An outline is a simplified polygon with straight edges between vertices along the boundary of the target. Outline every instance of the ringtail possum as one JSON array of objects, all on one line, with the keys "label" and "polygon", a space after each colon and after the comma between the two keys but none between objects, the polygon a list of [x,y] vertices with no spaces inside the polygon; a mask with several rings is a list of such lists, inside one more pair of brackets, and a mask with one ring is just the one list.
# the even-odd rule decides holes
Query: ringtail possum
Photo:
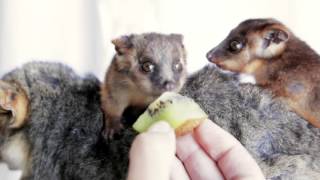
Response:
[{"label": "ringtail possum", "polygon": [[108,138],[112,138],[113,134],[119,131],[122,127],[121,119],[126,108],[131,107],[136,107],[143,110],[150,103],[166,91],[173,91],[178,92],[181,88],[186,78],[186,52],[183,43],[183,36],[179,34],[169,34],[169,35],[154,33],[146,33],[144,34],[134,34],[122,36],[111,41],[115,47],[116,53],[106,74],[104,82],[101,88],[101,96],[102,108],[104,113],[105,123],[105,133]]},{"label": "ringtail possum", "polygon": [[240,82],[247,83],[253,83],[272,91],[274,95],[281,98],[288,104],[291,109],[316,127],[320,128],[320,56],[309,46],[305,42],[301,40],[288,28],[280,22],[274,19],[249,19],[241,23],[231,31],[229,35],[217,46],[207,53],[207,59],[222,69],[232,71],[240,74]]},{"label": "ringtail possum", "polygon": [[[26,117],[24,117],[21,126],[14,128],[9,125],[15,124],[15,118],[11,121],[13,116],[8,112],[2,115],[0,119],[1,132],[6,132],[0,134],[0,148],[1,154],[0,161],[8,163],[8,159],[14,160],[13,168],[24,169],[24,179],[37,180],[78,179],[101,179],[112,180],[117,179],[126,180],[128,164],[128,154],[132,141],[136,134],[131,128],[125,128],[119,137],[108,142],[102,135],[104,121],[100,101],[100,82],[95,76],[91,75],[80,77],[70,68],[64,65],[56,63],[30,62],[4,75],[0,81],[4,82],[5,86],[0,86],[1,93],[9,91],[14,92],[16,97],[26,97],[28,104],[16,102],[25,106],[13,106],[13,101],[9,101],[8,105],[14,108],[16,112],[24,112],[27,107]],[[236,137],[253,156],[262,169],[267,179],[317,179],[320,175],[320,158],[319,154],[320,130],[309,125],[294,113],[288,111],[284,105],[271,97],[269,93],[249,84],[238,86],[235,75],[223,73],[215,67],[207,66],[188,78],[180,93],[194,99],[208,114],[209,118]],[[0,96],[2,102],[10,97],[12,93],[5,93],[5,96]],[[126,119],[131,117],[125,117],[124,126],[131,126]],[[17,101],[25,102],[24,98],[18,98]]]},{"label": "ringtail possum", "polygon": [[0,161],[6,163],[10,169],[19,169],[23,171],[21,179],[28,180],[87,179],[105,179],[109,180],[125,178],[128,160],[127,155],[132,139],[136,133],[132,131],[127,131],[121,134],[121,139],[106,143],[101,135],[103,127],[103,114],[100,108],[100,82],[94,75],[88,75],[84,77],[80,77],[70,68],[58,63],[33,62],[24,65],[20,68],[13,70],[2,77],[0,81]]}]

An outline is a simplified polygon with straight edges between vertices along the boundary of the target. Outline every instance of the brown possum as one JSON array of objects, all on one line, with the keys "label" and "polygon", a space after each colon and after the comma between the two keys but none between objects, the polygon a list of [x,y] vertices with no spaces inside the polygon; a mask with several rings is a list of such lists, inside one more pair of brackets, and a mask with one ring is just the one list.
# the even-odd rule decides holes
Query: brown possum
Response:
[{"label": "brown possum", "polygon": [[146,34],[123,36],[112,41],[117,52],[113,59],[111,64],[106,74],[104,82],[101,88],[101,96],[102,108],[105,116],[105,133],[110,139],[122,126],[121,120],[123,113],[127,107],[135,107],[144,108],[164,92],[167,91],[174,91],[178,92],[182,87],[186,78],[186,54],[182,40],[182,35],[176,34],[167,35],[154,33],[146,33]]},{"label": "brown possum", "polygon": [[207,53],[207,59],[222,69],[232,71],[240,74],[240,81],[245,83],[250,82],[271,90],[277,96],[282,98],[294,111],[316,127],[320,128],[320,58],[318,54],[304,42],[294,35],[287,27],[277,20],[271,19],[250,19],[241,23],[234,29],[230,33],[219,45]]}]

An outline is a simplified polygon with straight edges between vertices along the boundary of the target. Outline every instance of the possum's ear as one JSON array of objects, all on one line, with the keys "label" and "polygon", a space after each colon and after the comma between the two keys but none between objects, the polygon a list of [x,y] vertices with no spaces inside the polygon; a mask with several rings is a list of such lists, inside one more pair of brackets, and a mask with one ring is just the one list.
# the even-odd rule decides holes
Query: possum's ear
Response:
[{"label": "possum's ear", "polygon": [[264,42],[264,48],[265,48],[269,47],[272,43],[277,44],[282,43],[280,42],[285,42],[287,41],[289,37],[289,33],[286,30],[278,28],[272,28],[267,30],[266,30],[263,36]]},{"label": "possum's ear", "polygon": [[28,113],[29,101],[27,96],[24,90],[18,85],[14,83],[10,83],[6,82],[0,80],[0,117],[1,125],[5,125],[10,128],[14,129],[22,127],[25,123],[28,117]]},{"label": "possum's ear", "polygon": [[112,40],[112,42],[115,46],[115,48],[116,52],[120,55],[122,55],[128,51],[129,49],[133,47],[133,45],[131,41],[131,37],[127,36],[122,36],[118,38]]}]

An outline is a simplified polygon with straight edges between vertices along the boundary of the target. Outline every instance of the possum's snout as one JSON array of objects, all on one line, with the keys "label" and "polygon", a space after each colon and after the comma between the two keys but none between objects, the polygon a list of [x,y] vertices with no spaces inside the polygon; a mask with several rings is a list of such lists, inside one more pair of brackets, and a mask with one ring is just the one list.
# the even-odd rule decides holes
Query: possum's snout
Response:
[{"label": "possum's snout", "polygon": [[213,60],[214,62],[213,56],[214,58],[213,54],[215,50],[216,49],[214,49],[210,50],[206,55],[206,59],[207,57],[208,61],[214,63]]},{"label": "possum's snout", "polygon": [[221,58],[220,56],[219,58],[219,50],[218,52],[216,48],[213,48],[213,49],[209,51],[206,55],[207,58],[209,62],[216,64],[217,66],[221,68],[222,65],[223,67],[223,62]]},{"label": "possum's snout", "polygon": [[176,86],[175,82],[170,80],[167,80],[162,83],[162,88],[166,91],[171,91],[175,89],[176,87]]}]

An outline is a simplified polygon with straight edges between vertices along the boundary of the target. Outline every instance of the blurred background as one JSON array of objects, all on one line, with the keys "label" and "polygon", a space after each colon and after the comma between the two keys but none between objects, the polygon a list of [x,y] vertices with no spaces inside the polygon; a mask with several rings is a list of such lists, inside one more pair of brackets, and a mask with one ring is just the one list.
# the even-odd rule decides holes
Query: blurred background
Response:
[{"label": "blurred background", "polygon": [[[185,43],[188,53],[188,72],[194,72],[208,63],[205,57],[206,52],[223,40],[230,30],[243,20],[250,18],[272,17],[279,19],[316,50],[320,53],[320,25],[318,21],[320,2],[315,0],[206,0],[85,0],[0,0],[0,77],[5,73],[30,61],[44,61],[61,62],[71,66],[80,76],[93,72],[101,81],[114,53],[114,49],[111,43],[112,39],[124,34],[147,32],[152,31],[166,33],[182,33],[185,37]],[[18,179],[20,172],[16,171],[8,171],[5,165],[0,164],[0,170],[1,180]]]}]

